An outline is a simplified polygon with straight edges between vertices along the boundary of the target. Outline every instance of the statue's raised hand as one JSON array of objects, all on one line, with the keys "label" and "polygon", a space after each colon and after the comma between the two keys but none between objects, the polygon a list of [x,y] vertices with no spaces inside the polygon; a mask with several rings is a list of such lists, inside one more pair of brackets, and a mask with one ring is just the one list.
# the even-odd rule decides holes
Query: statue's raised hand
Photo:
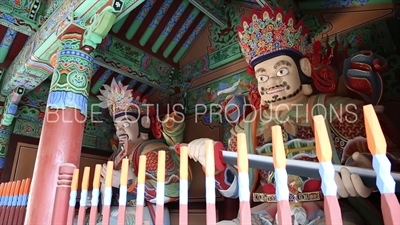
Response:
[{"label": "statue's raised hand", "polygon": [[206,140],[212,140],[208,138],[199,138],[201,139],[196,139],[192,141],[188,144],[188,154],[189,158],[190,158],[197,162],[198,161],[204,168],[205,164],[205,144]]},{"label": "statue's raised hand", "polygon": [[[374,190],[373,188],[366,187],[358,174],[350,174],[349,170],[343,167],[340,172],[340,175],[336,172],[335,179],[338,189],[338,193],[339,197],[343,198],[360,196],[365,198],[369,196]],[[356,152],[351,156],[354,161],[352,162],[351,166],[355,166],[370,169],[372,169],[372,161],[363,155],[358,152]]]},{"label": "statue's raised hand", "polygon": [[205,158],[206,148],[205,144],[207,140],[209,140],[213,141],[214,145],[214,160],[216,172],[216,174],[220,172],[218,171],[223,171],[226,167],[226,165],[222,157],[222,151],[225,150],[223,143],[207,138],[199,138],[201,139],[196,139],[192,141],[188,144],[178,144],[174,146],[175,150],[179,155],[180,153],[180,149],[183,145],[188,147],[188,154],[189,158],[195,160],[193,161],[198,162],[204,167],[205,167]]}]

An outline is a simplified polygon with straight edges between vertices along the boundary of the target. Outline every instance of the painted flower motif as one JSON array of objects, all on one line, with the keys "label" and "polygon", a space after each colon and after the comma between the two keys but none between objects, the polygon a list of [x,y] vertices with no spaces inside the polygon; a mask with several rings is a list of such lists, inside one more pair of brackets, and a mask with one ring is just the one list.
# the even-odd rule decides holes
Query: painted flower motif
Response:
[{"label": "painted flower motif", "polygon": [[292,12],[285,14],[282,8],[278,7],[277,9],[265,8],[263,12],[255,12],[252,16],[250,22],[250,18],[246,18],[242,21],[243,27],[238,27],[239,35],[239,40],[241,43],[241,49],[246,58],[249,63],[254,59],[266,54],[277,51],[283,48],[295,48],[293,49],[299,51],[303,54],[306,54],[307,44],[304,39],[307,35],[307,30],[302,27],[296,27],[297,24],[295,16]]},{"label": "painted flower motif", "polygon": [[118,108],[124,110],[128,108],[133,100],[131,93],[131,90],[128,90],[128,86],[125,86],[120,82],[117,83],[113,78],[111,85],[112,86],[107,85],[103,85],[104,89],[100,89],[101,95],[97,96],[101,103],[100,107],[104,108],[108,108],[111,107],[113,111],[117,109]]},{"label": "painted flower motif", "polygon": [[280,34],[275,34],[274,37],[275,41],[281,41],[282,37]]},{"label": "painted flower motif", "polygon": [[267,28],[265,28],[261,30],[261,33],[265,35],[269,32]]},{"label": "painted flower motif", "polygon": [[272,43],[268,43],[266,47],[267,51],[271,51],[273,47],[273,44]]},{"label": "painted flower motif", "polygon": [[253,26],[256,32],[257,31],[261,28],[259,28],[259,24],[258,23],[254,23]]},{"label": "painted flower motif", "polygon": [[[267,35],[266,40],[267,43],[272,43],[273,41],[273,37],[272,39],[271,35]],[[269,34],[271,34],[270,32]]]}]

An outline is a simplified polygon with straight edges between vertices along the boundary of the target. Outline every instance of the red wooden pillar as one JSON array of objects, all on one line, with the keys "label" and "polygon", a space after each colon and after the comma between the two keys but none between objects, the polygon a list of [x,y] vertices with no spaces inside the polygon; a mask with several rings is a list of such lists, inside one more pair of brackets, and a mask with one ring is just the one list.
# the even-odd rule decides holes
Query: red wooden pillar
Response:
[{"label": "red wooden pillar", "polygon": [[68,214],[69,204],[61,204],[57,205],[57,202],[69,202],[71,190],[71,187],[74,171],[76,169],[75,165],[67,163],[64,164],[59,167],[59,174],[58,178],[56,194],[55,199],[56,207],[54,210],[52,217],[52,224],[56,225],[57,224],[66,224],[67,222],[67,218]]},{"label": "red wooden pillar", "polygon": [[[59,168],[62,164],[67,163],[74,164],[78,169],[80,158],[87,107],[87,101],[93,65],[93,57],[88,53],[80,50],[82,35],[77,32],[70,32],[65,34],[61,38],[61,46],[57,52],[47,106],[41,134],[28,203],[25,223],[26,225],[41,224],[52,224],[52,218],[53,212],[59,203],[55,201],[55,197],[57,185]],[[68,202],[61,203],[68,205]]]}]

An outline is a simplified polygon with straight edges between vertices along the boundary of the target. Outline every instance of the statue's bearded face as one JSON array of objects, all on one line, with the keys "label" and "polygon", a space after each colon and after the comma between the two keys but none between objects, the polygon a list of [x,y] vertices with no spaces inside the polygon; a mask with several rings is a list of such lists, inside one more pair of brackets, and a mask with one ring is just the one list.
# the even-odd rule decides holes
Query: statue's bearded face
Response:
[{"label": "statue's bearded face", "polygon": [[255,73],[258,83],[258,89],[261,96],[262,101],[268,104],[280,102],[284,103],[288,102],[292,98],[300,94],[302,86],[300,78],[298,69],[295,63],[291,57],[285,55],[281,55],[267,60],[262,62],[258,64],[254,67]]},{"label": "statue's bearded face", "polygon": [[139,138],[140,140],[139,125],[139,120],[133,116],[131,115],[125,115],[118,117],[114,120],[114,124],[116,129],[116,134],[118,138],[120,143],[122,143],[126,140],[129,140],[135,143]]}]

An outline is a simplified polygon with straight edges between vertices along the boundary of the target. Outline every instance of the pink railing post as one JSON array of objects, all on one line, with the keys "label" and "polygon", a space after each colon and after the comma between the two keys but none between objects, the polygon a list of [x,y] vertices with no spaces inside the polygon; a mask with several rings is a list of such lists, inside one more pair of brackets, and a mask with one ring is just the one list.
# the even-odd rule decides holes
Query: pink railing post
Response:
[{"label": "pink railing post", "polygon": [[278,203],[278,209],[277,216],[278,224],[292,224],[291,211],[289,201],[289,191],[287,183],[288,177],[286,169],[286,158],[283,140],[282,132],[282,128],[278,125],[272,127],[272,136],[273,158],[273,162],[275,170],[276,192],[276,196]]},{"label": "pink railing post", "polygon": [[111,199],[112,201],[112,189],[113,171],[114,165],[113,161],[108,161],[107,165],[107,169],[105,181],[105,185],[106,185],[104,193],[104,202],[102,212],[103,219],[102,222],[103,225],[109,225],[110,221]]},{"label": "pink railing post", "polygon": [[313,116],[317,156],[320,166],[319,171],[321,178],[321,189],[324,195],[324,211],[326,219],[326,224],[334,224],[341,225],[343,224],[340,206],[337,197],[337,186],[335,180],[335,171],[332,162],[332,150],[331,145],[326,126],[325,119],[322,115]]},{"label": "pink railing post", "polygon": [[20,203],[18,207],[19,211],[18,209],[17,225],[21,225],[24,224],[25,217],[26,213],[27,204],[30,190],[31,179],[29,178],[27,178],[25,184],[23,192],[23,195]]},{"label": "pink railing post", "polygon": [[216,192],[215,185],[215,172],[214,151],[214,142],[211,140],[206,140],[205,143],[205,155],[206,157],[205,162],[206,183],[205,181],[206,189],[206,217],[207,225],[215,225],[216,223],[216,204],[215,206],[216,197],[215,190]]},{"label": "pink railing post", "polygon": [[237,159],[238,177],[238,181],[241,187],[244,187],[239,189],[239,195],[240,207],[239,211],[240,219],[240,225],[246,225],[251,224],[250,196],[250,185],[249,176],[248,169],[249,171],[248,153],[246,137],[246,133],[238,133],[237,136],[237,146],[238,144],[237,151],[238,156]]},{"label": "pink railing post", "polygon": [[[137,188],[136,205],[136,212],[135,225],[143,225],[144,221],[143,222],[144,212],[144,202],[145,193],[146,165],[146,155],[140,155],[139,159],[138,178]],[[150,205],[149,207],[154,207]]]},{"label": "pink railing post", "polygon": [[58,179],[56,193],[55,201],[57,206],[54,210],[52,221],[52,225],[64,225],[67,223],[68,213],[69,204],[68,203],[70,199],[71,186],[72,182],[73,175],[76,168],[75,164],[65,163],[60,166]]},{"label": "pink railing post", "polygon": [[97,164],[95,168],[95,171],[93,181],[93,186],[91,203],[90,216],[89,221],[89,225],[95,225],[97,222],[98,207],[100,190],[100,182],[101,172],[102,166],[99,164]]},{"label": "pink railing post", "polygon": [[11,181],[11,187],[10,189],[8,198],[6,203],[4,216],[2,218],[2,224],[7,224],[9,215],[10,213],[12,202],[13,197],[16,187],[16,181]]},{"label": "pink railing post", "polygon": [[4,224],[4,220],[7,206],[8,199],[10,196],[10,192],[12,183],[11,182],[7,182],[3,190],[2,197],[0,204],[0,224]]},{"label": "pink railing post", "polygon": [[78,213],[78,220],[77,224],[79,225],[83,225],[85,224],[86,210],[86,206],[88,194],[89,183],[90,167],[85,167],[84,170],[83,178],[82,179],[81,190],[80,201],[80,205]]},{"label": "pink railing post", "polygon": [[16,181],[16,184],[11,197],[11,202],[8,216],[6,217],[9,217],[5,219],[7,219],[7,222],[4,224],[11,225],[14,219],[16,209],[18,197],[20,188],[21,188],[21,180],[17,180],[19,181]]},{"label": "pink railing post", "polygon": [[372,105],[365,105],[363,108],[366,131],[367,140],[367,144],[370,151],[373,156],[373,163],[372,161],[373,168],[377,175],[376,182],[378,188],[381,194],[381,207],[384,223],[385,225],[400,224],[400,204],[395,194],[395,187],[396,183],[390,173],[391,169],[391,163],[387,157],[386,152],[387,144],[381,127],[377,116],[375,110]]},{"label": "pink railing post", "polygon": [[120,187],[119,200],[118,219],[118,225],[125,225],[126,216],[126,212],[127,192],[128,189],[127,186],[128,177],[129,163],[129,159],[126,158],[122,160],[122,164],[120,182]]},{"label": "pink railing post", "polygon": [[189,190],[188,181],[188,147],[183,145],[180,149],[180,187],[179,192],[180,190],[179,203],[179,224],[182,225],[187,225],[188,223],[188,188]]},{"label": "pink railing post", "polygon": [[18,221],[19,214],[21,209],[20,208],[22,201],[24,193],[25,186],[27,181],[25,178],[24,180],[22,180],[18,194],[15,207],[15,212],[13,216],[13,220],[8,224],[15,225],[16,225]]},{"label": "pink railing post", "polygon": [[[165,186],[165,165],[166,155],[165,151],[158,151],[158,157],[157,178],[157,183],[156,204],[156,224],[163,224],[164,222],[164,206]],[[149,206],[147,207],[151,207],[153,206]]]}]

